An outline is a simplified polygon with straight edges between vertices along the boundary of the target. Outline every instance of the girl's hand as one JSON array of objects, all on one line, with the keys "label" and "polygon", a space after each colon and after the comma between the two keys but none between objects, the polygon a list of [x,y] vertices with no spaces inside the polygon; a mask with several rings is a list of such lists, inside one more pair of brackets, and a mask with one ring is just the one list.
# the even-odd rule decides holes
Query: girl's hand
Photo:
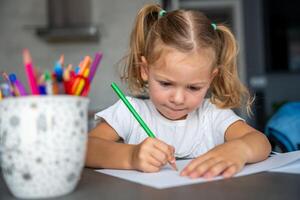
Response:
[{"label": "girl's hand", "polygon": [[174,153],[175,151],[174,147],[171,146],[167,144],[160,140],[153,138],[146,138],[143,142],[135,146],[133,150],[132,155],[131,164],[133,169],[139,170],[145,172],[155,172],[159,171],[161,167],[165,165],[167,162],[171,162],[171,163],[175,161]]},{"label": "girl's hand", "polygon": [[214,148],[190,162],[182,171],[180,174],[182,176],[188,176],[192,178],[203,177],[209,179],[219,175],[221,175],[226,178],[233,176],[235,174],[241,170],[247,161],[248,155],[248,150],[246,146],[242,140],[237,139],[225,143]]}]

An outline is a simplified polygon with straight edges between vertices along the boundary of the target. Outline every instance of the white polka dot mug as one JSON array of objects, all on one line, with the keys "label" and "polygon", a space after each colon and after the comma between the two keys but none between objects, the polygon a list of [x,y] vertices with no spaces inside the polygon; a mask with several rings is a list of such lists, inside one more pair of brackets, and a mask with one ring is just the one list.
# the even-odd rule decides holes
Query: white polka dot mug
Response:
[{"label": "white polka dot mug", "polygon": [[0,102],[0,153],[2,172],[5,181],[9,189],[13,195],[19,198],[35,199],[55,197],[67,194],[74,190],[80,178],[84,164],[85,158],[87,138],[87,113],[89,100],[83,97],[60,95],[55,96],[32,96],[12,98],[6,98]]}]

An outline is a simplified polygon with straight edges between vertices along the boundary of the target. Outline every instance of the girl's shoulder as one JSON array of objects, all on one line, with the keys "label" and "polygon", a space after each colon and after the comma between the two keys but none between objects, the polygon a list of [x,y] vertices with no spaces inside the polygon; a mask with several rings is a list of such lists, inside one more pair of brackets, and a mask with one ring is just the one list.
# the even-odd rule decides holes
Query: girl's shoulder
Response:
[{"label": "girl's shoulder", "polygon": [[[123,101],[119,99],[114,103],[110,106],[96,113],[94,119],[98,121],[103,119],[106,121],[124,121],[124,119],[129,120],[134,120],[134,118],[132,114],[127,107]],[[149,102],[149,100],[136,98],[134,97],[126,96],[126,98],[130,103],[135,110],[143,117],[146,115],[151,115],[151,106]]]},{"label": "girl's shoulder", "polygon": [[[143,109],[148,108],[151,104],[150,100],[148,99],[143,99],[135,97],[130,96],[126,96],[126,97],[130,103],[134,106],[135,109]],[[119,101],[121,101],[120,99]]]},{"label": "girl's shoulder", "polygon": [[[127,99],[133,107],[139,114],[143,115],[147,115],[152,113],[153,111],[153,105],[149,99],[143,99],[135,97],[130,96],[126,96]],[[125,104],[120,100],[115,104],[118,104],[119,109],[122,109],[124,112],[126,109],[126,112],[129,111]],[[130,111],[129,113],[131,114]]]},{"label": "girl's shoulder", "polygon": [[216,105],[211,102],[209,98],[205,98],[203,101],[203,102],[199,108],[198,110],[201,112],[207,112],[217,110],[219,109]]},{"label": "girl's shoulder", "polygon": [[212,115],[212,116],[234,114],[233,110],[228,108],[220,108],[218,107],[209,100],[211,99],[206,98],[198,109],[198,111],[197,109],[198,114]]},{"label": "girl's shoulder", "polygon": [[[126,96],[126,98],[130,103],[130,105],[131,103],[133,107],[134,106],[141,107],[149,105],[149,101],[151,100],[147,99],[143,99],[135,97],[130,96]],[[106,108],[115,107],[126,107],[125,103],[120,99],[117,100],[117,101],[110,106]],[[135,107],[133,108],[137,109]]]}]

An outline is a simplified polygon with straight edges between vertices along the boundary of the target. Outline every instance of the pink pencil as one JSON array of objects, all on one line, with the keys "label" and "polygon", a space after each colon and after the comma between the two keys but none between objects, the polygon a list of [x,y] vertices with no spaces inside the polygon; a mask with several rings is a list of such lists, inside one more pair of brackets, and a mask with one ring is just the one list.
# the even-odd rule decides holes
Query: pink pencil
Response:
[{"label": "pink pencil", "polygon": [[23,60],[25,67],[25,69],[29,83],[30,88],[33,95],[38,95],[39,93],[39,91],[37,85],[36,78],[35,76],[33,67],[31,58],[30,53],[28,49],[24,49],[23,52]]}]

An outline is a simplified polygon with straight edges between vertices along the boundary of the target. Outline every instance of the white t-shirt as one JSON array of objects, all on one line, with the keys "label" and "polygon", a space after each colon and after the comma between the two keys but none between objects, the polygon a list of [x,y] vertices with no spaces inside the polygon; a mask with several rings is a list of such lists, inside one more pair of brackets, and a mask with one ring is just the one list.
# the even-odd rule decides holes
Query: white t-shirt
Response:
[{"label": "white t-shirt", "polygon": [[[173,121],[166,118],[159,113],[149,99],[145,100],[129,97],[127,98],[157,138],[175,147],[175,157],[183,158],[195,158],[220,144],[224,143],[224,137],[226,129],[233,123],[238,120],[244,120],[239,117],[230,109],[219,109],[207,99],[205,99],[201,106],[193,112],[189,113],[186,119],[182,120]],[[106,109],[95,114],[95,120],[103,119],[110,125],[127,144],[138,144],[148,137],[146,133],[122,101],[120,99],[118,102]]]}]

